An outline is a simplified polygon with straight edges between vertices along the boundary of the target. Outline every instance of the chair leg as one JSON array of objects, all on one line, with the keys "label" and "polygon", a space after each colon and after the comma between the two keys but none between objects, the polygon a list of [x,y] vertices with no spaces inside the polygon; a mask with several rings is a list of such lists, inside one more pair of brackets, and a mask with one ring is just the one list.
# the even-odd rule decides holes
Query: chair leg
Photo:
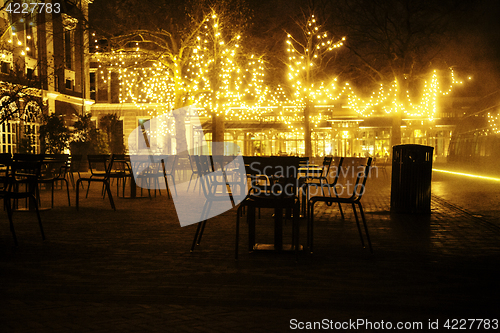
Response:
[{"label": "chair leg", "polygon": [[125,197],[125,193],[126,181],[127,178],[125,177],[123,178],[122,189],[122,196]]},{"label": "chair leg", "polygon": [[14,241],[15,246],[18,246],[18,243],[14,227],[12,215],[13,215],[12,209],[12,205],[10,199],[7,199],[3,201],[5,202],[4,206],[6,207],[9,221],[10,228]]},{"label": "chair leg", "polygon": [[309,249],[309,253],[312,254],[313,252],[313,235],[314,215],[314,206],[316,202],[317,201],[313,201],[309,203],[308,212],[309,210],[309,219],[307,233],[308,238],[307,241]]},{"label": "chair leg", "polygon": [[170,176],[172,179],[172,181],[174,189],[175,194],[177,197],[177,193],[175,180],[173,176],[174,175],[170,175]]},{"label": "chair leg", "polygon": [[292,221],[292,228],[294,236],[293,240],[292,241],[294,242],[296,258],[296,262],[298,262],[299,251],[300,243],[299,245],[300,225],[300,217],[299,219],[300,211],[300,205],[299,201],[297,201],[294,206],[293,216]]},{"label": "chair leg", "polygon": [[187,190],[188,193],[190,186],[191,182],[194,175],[194,173],[192,173],[190,178]]},{"label": "chair leg", "polygon": [[365,232],[369,246],[370,252],[373,253],[373,250],[369,234],[367,226],[365,217],[361,203],[362,202],[358,202],[358,204],[365,231]]},{"label": "chair leg", "polygon": [[110,184],[106,181],[102,182],[105,184],[106,191],[108,195],[112,209],[116,211],[116,207],[115,207],[111,192],[110,188]]},{"label": "chair leg", "polygon": [[32,204],[34,205],[37,216],[38,221],[40,229],[42,235],[42,239],[45,240],[45,237],[44,232],[40,215],[38,206],[36,200],[37,199],[33,196],[30,196],[31,201],[32,199]]},{"label": "chair leg", "polygon": [[358,230],[361,241],[363,248],[365,248],[364,239],[363,241],[362,232],[360,226],[359,221],[356,210],[355,203],[352,203],[352,206],[356,222],[356,223]]},{"label": "chair leg", "polygon": [[[170,189],[168,184],[167,177],[165,176],[163,177],[165,182],[167,195],[170,200],[171,196]],[[188,188],[187,192],[189,190],[189,186],[190,184],[189,183]]]},{"label": "chair leg", "polygon": [[248,205],[247,221],[248,229],[248,251],[251,252],[254,250],[255,242],[255,222],[256,224],[255,217],[255,206],[255,204]]},{"label": "chair leg", "polygon": [[101,193],[102,197],[104,200],[106,193],[106,191],[104,181],[102,186]]},{"label": "chair leg", "polygon": [[197,244],[198,246],[201,242],[201,239],[203,235],[207,220],[206,220],[208,217],[208,213],[209,213],[211,208],[212,202],[208,202],[208,205],[204,206],[206,207],[206,210],[202,211],[202,219],[204,219],[204,224],[203,222],[202,227],[199,234]]},{"label": "chair leg", "polygon": [[54,206],[54,181],[52,181],[51,184],[51,208],[55,207]]},{"label": "chair leg", "polygon": [[239,227],[240,215],[244,205],[243,204],[238,207],[236,217],[236,231],[235,250],[235,260],[238,260],[239,240]]},{"label": "chair leg", "polygon": [[342,220],[343,219],[345,219],[344,215],[340,202],[338,202],[338,205]]},{"label": "chair leg", "polygon": [[195,244],[199,246],[201,242],[202,237],[204,232],[207,221],[208,220],[204,220],[202,224],[200,232],[198,236],[197,244]]},{"label": "chair leg", "polygon": [[198,234],[198,238],[196,241],[196,245],[200,245],[201,241],[201,237],[203,236],[203,232],[205,231],[205,225],[207,221],[206,219],[210,210],[212,203],[208,201],[205,201],[205,205],[204,203],[203,208],[201,211],[201,216],[200,220],[203,220],[203,222],[201,226],[200,233]]},{"label": "chair leg", "polygon": [[71,206],[70,201],[69,183],[68,183],[67,179],[62,179],[65,181],[67,190],[68,204],[68,206]]},{"label": "chair leg", "polygon": [[119,197],[119,190],[120,180],[122,179],[118,178],[116,179],[117,191],[117,197]]},{"label": "chair leg", "polygon": [[[78,170],[77,174],[78,173],[79,180],[81,177],[80,172]],[[83,190],[84,188],[83,182],[82,181],[81,184]]]},{"label": "chair leg", "polygon": [[204,221],[200,222],[199,222],[197,227],[193,241],[190,252],[193,252],[197,242],[199,231],[200,233],[201,226]]},{"label": "chair leg", "polygon": [[81,182],[81,178],[79,178],[76,183],[76,208],[78,211],[79,207],[79,186]]},{"label": "chair leg", "polygon": [[[88,198],[89,191],[90,187],[90,183],[91,183],[89,180],[86,194],[86,198]],[[78,185],[78,180],[77,183]]]},{"label": "chair leg", "polygon": [[67,174],[71,182],[73,190],[74,188],[75,190],[75,182],[74,177],[72,172],[70,172]]}]

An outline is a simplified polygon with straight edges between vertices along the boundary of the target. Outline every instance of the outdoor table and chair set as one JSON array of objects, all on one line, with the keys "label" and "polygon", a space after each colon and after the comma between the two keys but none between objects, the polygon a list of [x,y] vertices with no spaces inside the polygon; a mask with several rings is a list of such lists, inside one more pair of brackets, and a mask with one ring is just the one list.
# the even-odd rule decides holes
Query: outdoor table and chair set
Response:
[{"label": "outdoor table and chair set", "polygon": [[[66,187],[68,206],[71,206],[69,183],[76,189],[76,209],[79,210],[79,197],[80,187],[84,188],[83,183],[87,183],[86,197],[87,196],[92,182],[98,182],[102,184],[102,197],[108,196],[112,209],[116,210],[111,190],[111,183],[116,180],[117,192],[118,197],[121,184],[122,196],[125,197],[125,188],[127,180],[130,185],[130,198],[137,198],[136,191],[136,179],[146,183],[141,186],[148,188],[150,198],[152,188],[156,197],[156,189],[165,188],[170,199],[170,192],[167,181],[168,176],[172,181],[176,193],[173,174],[177,156],[161,156],[161,158],[136,155],[132,162],[129,155],[117,154],[88,155],[86,158],[88,163],[88,173],[82,175],[84,163],[82,155],[54,154],[20,154],[0,153],[0,196],[4,201],[4,208],[7,212],[11,231],[15,245],[18,244],[13,222],[13,211],[32,211],[36,213],[42,237],[45,238],[39,210],[54,208],[54,190],[59,182]],[[41,207],[40,186],[50,187],[51,193],[51,207]],[[25,200],[25,208],[20,207],[19,201]],[[161,180],[165,183],[164,187],[160,184]],[[133,170],[139,171],[133,175]],[[76,173],[78,177],[75,183]],[[145,165],[141,169],[140,165]]]},{"label": "outdoor table and chair set", "polygon": [[[200,243],[207,221],[206,217],[213,201],[224,200],[223,191],[216,191],[218,187],[225,189],[230,196],[235,195],[232,191],[238,191],[245,186],[246,196],[237,209],[236,222],[235,259],[238,259],[240,218],[246,210],[248,229],[248,248],[250,252],[262,250],[285,251],[294,251],[297,260],[299,251],[303,249],[299,242],[300,217],[307,218],[307,251],[313,253],[314,217],[314,209],[317,203],[322,202],[328,205],[337,204],[344,220],[343,204],[351,205],[362,245],[366,247],[357,211],[359,211],[370,252],[373,252],[365,217],[361,202],[373,158],[347,158],[326,156],[320,165],[309,164],[308,159],[281,156],[265,157],[243,156],[247,182],[224,176],[229,172],[235,172],[221,165],[217,168],[215,160],[223,157],[211,156],[190,156],[195,163],[194,169],[201,183],[200,187],[206,198],[205,206],[193,240],[191,251]],[[258,209],[259,219],[261,208],[272,209],[274,221],[274,244],[256,244],[256,215]],[[292,221],[292,244],[283,244],[283,219]],[[225,163],[231,165],[234,169],[234,163]]]},{"label": "outdoor table and chair set", "polygon": [[[303,248],[299,242],[301,218],[307,218],[307,250],[312,254],[314,239],[314,209],[317,203],[323,202],[328,205],[337,204],[343,220],[342,204],[351,204],[363,248],[365,244],[357,211],[359,211],[370,251],[372,247],[361,202],[371,165],[372,158],[359,158],[325,157],[320,165],[309,164],[309,159],[282,156],[262,157],[247,156],[237,159],[233,156],[190,155],[188,160],[192,173],[187,190],[196,176],[193,192],[197,184],[205,199],[202,214],[194,236],[191,251],[200,244],[211,208],[214,202],[230,199],[234,208],[238,204],[236,219],[235,256],[238,260],[240,219],[245,213],[248,226],[248,248],[250,252],[262,250],[293,251],[296,257]],[[81,176],[82,155],[48,154],[18,154],[2,153],[0,157],[0,195],[4,200],[4,208],[8,214],[10,229],[17,246],[17,241],[12,218],[14,210],[19,209],[18,201],[25,199],[26,210],[35,211],[43,240],[45,237],[39,211],[40,201],[40,184],[51,185],[51,208],[54,208],[54,187],[58,183],[65,185],[69,207],[71,203],[69,183],[76,189],[76,208],[79,208],[80,187],[84,188],[83,183],[87,183],[87,197],[92,182],[102,183],[101,195],[104,199],[107,194],[112,209],[116,210],[111,189],[111,182],[116,181],[118,197],[121,189],[124,199],[127,180],[130,187],[130,198],[137,198],[136,186],[146,189],[151,199],[151,192],[165,188],[170,199],[169,179],[176,195],[175,173],[178,157],[174,155],[100,155],[87,155],[88,174]],[[261,244],[256,242],[256,218],[261,216],[261,209],[272,209],[274,222],[274,244]],[[292,244],[283,244],[283,219],[292,221]],[[243,161],[244,165],[237,165],[237,161]],[[78,177],[75,183],[75,173]],[[347,195],[345,189],[350,191]]]}]

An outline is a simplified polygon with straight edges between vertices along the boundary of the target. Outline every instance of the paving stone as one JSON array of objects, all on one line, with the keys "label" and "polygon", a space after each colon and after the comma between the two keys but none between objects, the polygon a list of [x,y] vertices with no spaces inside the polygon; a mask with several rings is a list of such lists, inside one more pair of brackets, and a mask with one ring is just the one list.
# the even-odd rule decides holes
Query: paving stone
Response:
[{"label": "paving stone", "polygon": [[[318,205],[315,217],[315,254],[301,253],[297,264],[292,253],[248,253],[246,223],[243,217],[240,232],[240,260],[234,261],[235,209],[209,220],[202,242],[193,253],[189,251],[196,226],[180,227],[172,200],[163,195],[150,199],[115,199],[117,211],[112,211],[107,200],[102,200],[98,186],[92,188],[88,198],[81,198],[80,211],[68,206],[64,191],[56,190],[55,208],[41,213],[47,239],[42,242],[35,215],[30,213],[14,213],[14,220],[19,246],[14,247],[5,212],[0,213],[0,282],[2,332],[65,332],[69,331],[124,332],[164,331],[173,332],[280,332],[290,329],[291,318],[306,321],[328,319],[339,321],[362,318],[378,321],[420,320],[424,322],[441,318],[498,318],[498,284],[500,269],[500,229],[495,215],[485,216],[456,204],[451,196],[432,195],[432,214],[426,215],[390,214],[390,181],[382,178],[369,180],[363,203],[374,249],[373,254],[362,248],[351,208],[345,207],[345,220],[341,220],[337,206]],[[257,221],[259,241],[272,241],[273,226],[271,212],[263,210],[261,219]],[[303,243],[306,238],[306,220],[302,220],[300,238]],[[291,222],[284,226],[285,240],[291,240]]]}]

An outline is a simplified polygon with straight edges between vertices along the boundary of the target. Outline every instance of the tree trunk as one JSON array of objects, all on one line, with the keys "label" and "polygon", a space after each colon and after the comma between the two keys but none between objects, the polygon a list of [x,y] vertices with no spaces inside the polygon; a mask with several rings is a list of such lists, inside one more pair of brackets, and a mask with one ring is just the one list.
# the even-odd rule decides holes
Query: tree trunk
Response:
[{"label": "tree trunk", "polygon": [[[403,103],[400,102],[403,101],[405,96],[405,92],[407,91],[407,80],[405,80],[404,75],[400,75],[396,77],[397,85],[397,89],[396,102],[398,106],[393,114],[392,128],[391,139],[391,146],[400,145],[401,143],[401,125],[403,113],[402,108],[399,106]],[[392,149],[391,151],[391,157],[392,155]]]},{"label": "tree trunk", "polygon": [[312,156],[311,130],[310,123],[310,116],[312,109],[314,106],[312,102],[308,100],[305,108],[304,111],[304,131],[305,153],[305,157],[309,157],[311,160]]},{"label": "tree trunk", "polygon": [[224,155],[224,132],[225,128],[224,120],[224,116],[220,115],[218,116],[214,114],[212,116],[212,155]]},{"label": "tree trunk", "polygon": [[[393,148],[393,146],[401,144],[401,130],[402,112],[399,108],[393,115],[392,128],[391,141],[391,145]],[[391,150],[391,154],[392,156],[392,152]]]},{"label": "tree trunk", "polygon": [[188,152],[188,148],[186,136],[186,130],[185,126],[187,109],[183,107],[176,109],[172,111],[175,121],[175,127],[176,149],[176,155],[181,156],[186,156],[187,158]]}]

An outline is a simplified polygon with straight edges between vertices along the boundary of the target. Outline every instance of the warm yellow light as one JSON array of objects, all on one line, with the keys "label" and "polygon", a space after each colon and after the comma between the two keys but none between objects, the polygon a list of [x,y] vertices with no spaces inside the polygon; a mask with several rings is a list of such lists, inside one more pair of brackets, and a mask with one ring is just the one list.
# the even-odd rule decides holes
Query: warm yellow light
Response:
[{"label": "warm yellow light", "polygon": [[433,168],[432,170],[436,172],[440,172],[450,174],[464,176],[481,179],[488,180],[496,181],[500,182],[500,178],[490,177],[477,175],[465,173],[449,171],[448,170],[436,169]]}]

